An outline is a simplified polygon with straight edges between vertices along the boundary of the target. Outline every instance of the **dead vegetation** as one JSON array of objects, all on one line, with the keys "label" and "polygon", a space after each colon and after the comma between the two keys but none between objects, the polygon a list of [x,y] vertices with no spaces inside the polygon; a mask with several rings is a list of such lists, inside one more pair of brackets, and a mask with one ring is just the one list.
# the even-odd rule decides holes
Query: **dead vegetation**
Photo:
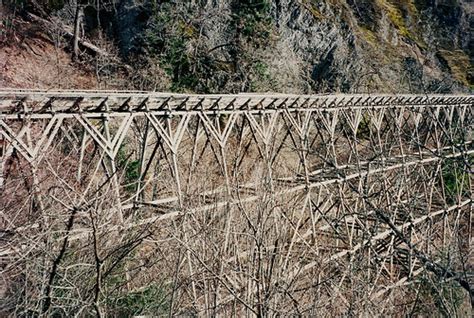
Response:
[{"label": "dead vegetation", "polygon": [[[99,101],[83,100],[83,114],[59,112],[52,121],[33,117],[27,122],[13,118],[3,119],[17,138],[38,148],[40,157],[30,158],[6,142],[1,222],[2,234],[1,267],[5,287],[1,311],[13,315],[103,316],[162,315],[257,315],[392,315],[437,313],[464,316],[470,312],[469,298],[472,191],[472,140],[465,139],[471,134],[472,102],[442,107],[438,114],[429,106],[404,108],[396,102],[378,108],[340,109],[328,106],[304,111],[284,108],[280,98],[250,99],[247,112],[223,111],[233,99],[203,100],[203,111],[184,113],[153,110],[143,113],[116,111],[126,105],[130,110],[145,106],[140,98],[123,103],[107,98],[111,112],[93,115]],[[167,100],[171,109],[195,107],[194,101],[179,97]],[[48,147],[39,140],[48,125],[57,131]],[[56,99],[52,107],[74,106],[74,98],[65,104]],[[144,104],[153,109],[160,105],[150,96]],[[249,99],[242,97],[234,103],[237,110]],[[296,99],[293,105],[301,105],[305,99]],[[250,111],[256,107],[272,111]],[[220,114],[211,108],[217,104]]]}]

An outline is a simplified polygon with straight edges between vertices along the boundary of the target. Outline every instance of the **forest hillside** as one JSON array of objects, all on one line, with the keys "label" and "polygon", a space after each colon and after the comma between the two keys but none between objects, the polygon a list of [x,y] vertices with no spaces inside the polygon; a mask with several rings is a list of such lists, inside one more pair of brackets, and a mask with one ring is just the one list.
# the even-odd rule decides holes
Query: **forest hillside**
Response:
[{"label": "forest hillside", "polygon": [[[64,76],[76,69],[75,77],[88,76],[83,73],[87,70],[92,78],[82,82],[76,79],[61,80],[52,87],[91,87],[207,93],[274,91],[290,93],[354,92],[423,93],[467,92],[473,88],[473,20],[474,3],[462,0],[255,0],[237,1],[233,0],[171,1],[134,0],[103,1],[25,0],[18,1],[6,0],[1,8],[0,55],[4,70],[15,66],[15,56],[21,55],[33,61],[46,58],[54,69],[53,56]],[[22,86],[21,81],[6,78],[10,74],[6,71],[0,75],[3,86]],[[74,63],[66,58],[68,54],[75,56]],[[20,73],[36,71],[23,69]],[[74,34],[78,45],[74,46]]]}]

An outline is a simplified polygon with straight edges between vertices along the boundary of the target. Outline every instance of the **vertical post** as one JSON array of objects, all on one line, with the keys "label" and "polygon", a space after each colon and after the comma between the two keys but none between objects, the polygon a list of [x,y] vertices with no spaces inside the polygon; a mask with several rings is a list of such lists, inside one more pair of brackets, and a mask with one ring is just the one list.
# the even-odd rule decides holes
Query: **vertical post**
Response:
[{"label": "vertical post", "polygon": [[[118,180],[115,160],[115,156],[111,155],[107,155],[108,159],[107,161],[109,166],[111,180],[116,196],[118,211],[119,224],[122,228],[124,226],[124,222],[123,211],[121,203],[120,190],[120,185]],[[112,143],[110,132],[109,122],[110,120],[108,115],[103,115],[102,121],[104,129],[105,137],[109,145]]]},{"label": "vertical post", "polygon": [[[170,113],[168,117],[165,119],[168,136],[170,137],[170,145],[172,166],[172,170],[174,175],[176,186],[179,207],[183,212],[184,208],[183,194],[180,177],[178,159],[178,150],[181,139],[179,136],[183,133],[186,128],[188,118],[181,119],[185,121],[183,126],[179,125],[176,133],[178,136],[178,138],[174,138],[173,129],[171,122],[171,118],[172,114]],[[184,219],[182,223],[184,239],[187,246],[186,251],[186,256],[189,270],[191,278],[194,274],[194,272],[191,260],[191,252],[188,244],[189,242],[186,226],[186,220]],[[195,306],[197,303],[197,293],[195,283],[193,279],[191,282],[191,287],[193,296],[194,304]],[[172,313],[172,305],[170,311],[170,316]],[[173,224],[175,223],[173,220]]]},{"label": "vertical post", "polygon": [[77,181],[80,182],[81,182],[82,174],[82,167],[85,153],[85,149],[87,141],[87,133],[85,128],[83,128],[83,132],[81,140],[80,153],[79,164],[77,174]]},{"label": "vertical post", "polygon": [[7,141],[3,138],[0,135],[0,190],[3,186],[5,181],[5,172],[7,168],[7,162],[12,154],[13,152],[13,146],[7,147]]},{"label": "vertical post", "polygon": [[144,200],[145,194],[144,189],[142,188],[144,185],[144,180],[146,177],[146,175],[144,175],[145,171],[145,163],[147,151],[147,147],[149,139],[149,121],[150,120],[146,119],[145,129],[141,145],[140,161],[139,174],[139,178],[137,186],[135,199],[136,201],[143,200]]},{"label": "vertical post", "polygon": [[[106,167],[108,161],[110,172],[110,176],[113,189],[114,187],[116,198],[118,222],[119,224],[118,236],[122,236],[122,234],[125,228],[125,222],[121,200],[120,191],[120,184],[117,175],[117,170],[115,160],[115,154],[112,149],[112,153],[104,156],[108,158],[107,162],[103,162]],[[112,145],[112,139],[110,133],[109,121],[110,121],[108,113],[107,115],[103,115],[102,119],[106,141],[108,146]],[[127,290],[131,290],[130,282],[131,280],[128,263],[125,260],[125,270],[126,286]],[[106,110],[109,111],[108,103],[105,103]]]}]

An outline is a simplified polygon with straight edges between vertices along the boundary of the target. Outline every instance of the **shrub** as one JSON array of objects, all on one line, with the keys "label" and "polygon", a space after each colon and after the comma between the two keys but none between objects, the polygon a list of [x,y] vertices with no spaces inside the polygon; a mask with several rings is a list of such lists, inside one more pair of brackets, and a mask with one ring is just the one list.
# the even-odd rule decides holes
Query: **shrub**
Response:
[{"label": "shrub", "polygon": [[124,294],[115,299],[109,300],[109,307],[115,314],[113,315],[120,317],[130,317],[138,315],[151,315],[156,317],[165,315],[169,310],[169,302],[168,295],[169,295],[164,286],[159,286],[155,284],[151,284],[142,290]]},{"label": "shrub", "polygon": [[[457,200],[457,196],[464,196],[468,195],[469,187],[469,170],[465,161],[461,158],[449,158],[444,161],[442,168],[442,173],[444,184],[444,191],[446,196],[446,200],[448,204],[454,204]],[[471,161],[472,157],[468,160]]]}]

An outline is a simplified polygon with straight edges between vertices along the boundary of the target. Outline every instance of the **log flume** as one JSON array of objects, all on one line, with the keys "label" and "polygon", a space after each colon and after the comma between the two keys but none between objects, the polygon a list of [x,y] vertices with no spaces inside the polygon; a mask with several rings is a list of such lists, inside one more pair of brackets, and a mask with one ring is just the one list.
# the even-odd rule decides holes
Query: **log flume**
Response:
[{"label": "log flume", "polygon": [[[467,244],[471,243],[474,182],[474,95],[299,95],[265,94],[201,95],[123,91],[87,91],[0,89],[0,218],[1,232],[0,261],[5,275],[25,268],[37,257],[56,264],[55,271],[67,271],[62,251],[72,250],[81,260],[81,270],[94,274],[94,261],[101,258],[99,250],[110,251],[131,244],[143,260],[154,256],[173,286],[170,312],[184,307],[202,315],[225,314],[234,311],[242,314],[283,313],[301,314],[318,301],[350,306],[356,282],[364,279],[367,302],[393,303],[400,290],[428,271],[437,275],[443,270],[452,279],[465,283],[452,269],[440,266],[443,254],[461,235]],[[127,260],[122,272],[133,286],[133,269],[140,261]]]}]

